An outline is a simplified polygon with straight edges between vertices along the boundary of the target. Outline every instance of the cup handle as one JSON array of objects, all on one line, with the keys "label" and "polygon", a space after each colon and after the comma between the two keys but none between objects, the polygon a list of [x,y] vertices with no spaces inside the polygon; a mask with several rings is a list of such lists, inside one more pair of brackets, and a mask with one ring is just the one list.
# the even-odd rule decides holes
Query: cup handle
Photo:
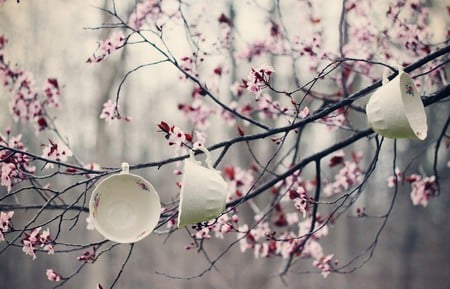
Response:
[{"label": "cup handle", "polygon": [[[382,85],[384,85],[389,82],[389,81],[388,77],[391,71],[391,69],[387,67],[384,68],[383,74]],[[399,64],[396,64],[395,67],[397,68],[398,72],[399,73],[403,71],[403,67]]]},{"label": "cup handle", "polygon": [[125,162],[124,161],[121,165],[121,174],[128,174],[129,172],[129,164]]},{"label": "cup handle", "polygon": [[[206,158],[205,162],[209,169],[214,170],[211,159],[211,155],[209,151],[203,146],[198,146],[200,147],[196,148],[204,152],[206,156]],[[193,151],[191,150],[189,153],[191,158],[193,158],[195,160]]]}]

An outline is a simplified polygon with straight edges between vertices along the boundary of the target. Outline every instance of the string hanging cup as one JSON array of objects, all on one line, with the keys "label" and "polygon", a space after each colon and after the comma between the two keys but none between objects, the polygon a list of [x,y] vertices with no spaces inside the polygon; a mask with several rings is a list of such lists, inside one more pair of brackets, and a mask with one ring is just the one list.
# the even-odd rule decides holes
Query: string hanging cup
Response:
[{"label": "string hanging cup", "polygon": [[398,75],[390,81],[388,79],[388,74],[390,70],[386,68],[383,74],[382,86],[375,91],[370,98],[366,108],[367,116],[369,124],[376,133],[388,138],[410,138],[424,140],[427,136],[427,122],[425,110],[418,91],[413,81],[407,73],[399,66],[399,70]]},{"label": "string hanging cup", "polygon": [[129,173],[129,167],[128,163],[122,163],[121,172],[113,175],[101,181],[96,187],[92,193],[89,205],[90,215],[96,230],[106,238],[112,241],[120,243],[133,243],[141,240],[150,234],[159,222],[161,207],[159,196],[153,186],[146,180],[140,176]]}]

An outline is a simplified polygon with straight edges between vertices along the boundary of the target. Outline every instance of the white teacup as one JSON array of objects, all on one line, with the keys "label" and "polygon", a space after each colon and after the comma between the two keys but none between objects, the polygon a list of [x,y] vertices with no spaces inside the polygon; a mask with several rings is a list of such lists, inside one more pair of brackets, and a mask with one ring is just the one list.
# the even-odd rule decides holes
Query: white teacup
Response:
[{"label": "white teacup", "polygon": [[178,219],[178,227],[183,227],[190,224],[194,224],[207,221],[220,215],[225,209],[227,190],[227,184],[218,171],[212,167],[209,151],[202,146],[200,149],[205,152],[207,168],[202,166],[200,162],[196,161],[192,152],[190,153],[190,157],[184,161],[184,167],[180,195],[180,199]]},{"label": "white teacup", "polygon": [[373,130],[383,136],[390,138],[415,138],[423,140],[427,137],[427,121],[424,107],[417,89],[409,75],[400,69],[398,75],[389,82],[387,76],[390,69],[385,69],[383,76],[382,86],[374,92],[366,106],[368,121]]},{"label": "white teacup", "polygon": [[123,162],[121,173],[113,175],[101,181],[96,187],[91,195],[89,207],[91,217],[96,229],[107,239],[120,243],[133,243],[141,240],[150,234],[158,223],[160,217],[161,209],[160,200],[158,194],[150,183],[142,177],[129,173],[129,165]]}]

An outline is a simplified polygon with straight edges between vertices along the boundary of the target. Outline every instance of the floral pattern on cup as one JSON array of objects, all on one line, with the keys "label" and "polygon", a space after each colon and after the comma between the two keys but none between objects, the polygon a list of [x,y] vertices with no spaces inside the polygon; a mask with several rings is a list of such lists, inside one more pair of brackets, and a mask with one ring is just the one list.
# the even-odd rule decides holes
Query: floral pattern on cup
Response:
[{"label": "floral pattern on cup", "polygon": [[412,84],[411,83],[407,83],[405,86],[406,94],[411,95],[409,96],[414,96],[414,89]]},{"label": "floral pattern on cup", "polygon": [[94,208],[93,213],[92,213],[94,218],[96,217],[97,213],[97,209],[100,203],[101,197],[101,193],[99,193],[95,195],[94,200]]},{"label": "floral pattern on cup", "polygon": [[136,179],[136,184],[139,185],[139,186],[141,189],[146,191],[150,191],[150,190],[147,185],[147,184],[142,181],[143,180]]}]

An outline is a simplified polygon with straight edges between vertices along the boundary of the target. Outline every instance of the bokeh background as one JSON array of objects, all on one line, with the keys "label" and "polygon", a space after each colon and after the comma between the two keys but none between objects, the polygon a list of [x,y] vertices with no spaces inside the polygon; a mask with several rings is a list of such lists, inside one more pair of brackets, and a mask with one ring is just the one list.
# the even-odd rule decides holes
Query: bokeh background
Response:
[{"label": "bokeh background", "polygon": [[[173,155],[155,126],[162,120],[182,125],[186,120],[177,113],[177,104],[190,96],[190,87],[179,80],[179,75],[168,66],[143,69],[129,78],[122,89],[121,109],[134,118],[131,123],[117,122],[109,125],[99,118],[104,101],[114,99],[120,81],[127,71],[155,56],[149,49],[131,48],[116,53],[100,64],[89,64],[85,61],[96,50],[98,40],[107,38],[109,31],[95,28],[108,21],[108,17],[97,7],[111,8],[111,1],[74,1],[60,0],[30,1],[22,0],[19,4],[11,0],[0,7],[0,33],[8,37],[7,58],[33,73],[38,84],[48,77],[57,77],[63,87],[62,108],[55,112],[57,126],[70,143],[75,154],[83,161],[97,163],[109,167],[117,167],[124,159],[133,164],[164,159]],[[194,250],[187,251],[183,248],[190,242],[183,229],[168,238],[154,234],[135,246],[133,255],[116,288],[282,288],[364,288],[429,289],[450,288],[450,226],[448,212],[450,206],[448,169],[444,175],[441,195],[429,203],[427,208],[412,206],[407,188],[401,190],[391,216],[379,239],[374,255],[364,266],[349,274],[332,274],[325,279],[308,264],[297,266],[281,280],[278,274],[283,268],[283,261],[277,258],[254,259],[251,252],[241,253],[238,246],[233,248],[204,276],[190,280],[171,278],[155,272],[179,276],[190,276],[201,272],[208,264],[203,257]],[[63,272],[73,272],[77,254],[47,256],[41,255],[34,261],[21,252],[21,248],[13,248],[0,255],[0,288],[52,288],[53,284],[45,277],[45,268],[51,268]],[[324,247],[338,259],[348,260],[362,251],[372,242],[381,221],[377,219],[360,220],[356,218],[342,218],[331,228],[329,237],[324,240]],[[63,288],[90,289],[101,283],[107,288],[116,275],[128,251],[128,247],[123,245],[86,269]],[[392,141],[387,140],[383,157],[374,176],[376,180],[360,201],[371,205],[371,209],[381,214],[388,206],[392,193],[385,185],[386,171],[391,170]],[[262,25],[261,10],[251,9],[252,5],[268,6],[269,1],[233,1],[234,8],[241,31],[248,41],[261,37],[258,27]],[[33,128],[13,121],[7,110],[8,94],[0,87],[0,128],[12,127],[13,132],[22,133],[25,144],[39,152],[39,147],[49,135],[36,135]],[[157,169],[147,169],[136,172],[148,178],[160,192],[170,195],[178,189],[173,181],[172,167]],[[316,3],[331,29],[325,36],[327,45],[337,45],[337,32],[332,29],[339,21],[340,1],[321,0]],[[448,1],[428,1],[432,9],[432,24],[436,32],[448,30]],[[448,103],[438,107],[428,108],[431,139],[437,133],[432,130],[434,124],[442,124],[449,112]],[[202,1],[214,20],[230,5],[230,1]],[[421,156],[429,143],[405,142],[399,144],[401,152]],[[333,134],[323,134],[319,130],[311,143],[306,143],[305,151],[333,142]],[[67,239],[78,241],[100,238],[97,233],[85,230],[82,223]],[[206,246],[213,257],[222,252],[229,242],[213,239]],[[228,130],[209,130],[208,143],[223,139]],[[287,77],[274,80],[282,84],[288,82],[290,67],[274,66],[278,73]],[[115,1],[119,12],[131,11],[135,1]],[[187,47],[185,41],[172,42],[175,55],[181,55]],[[238,75],[247,76],[244,71],[236,71]],[[235,157],[239,158],[239,150],[234,150]]]}]

